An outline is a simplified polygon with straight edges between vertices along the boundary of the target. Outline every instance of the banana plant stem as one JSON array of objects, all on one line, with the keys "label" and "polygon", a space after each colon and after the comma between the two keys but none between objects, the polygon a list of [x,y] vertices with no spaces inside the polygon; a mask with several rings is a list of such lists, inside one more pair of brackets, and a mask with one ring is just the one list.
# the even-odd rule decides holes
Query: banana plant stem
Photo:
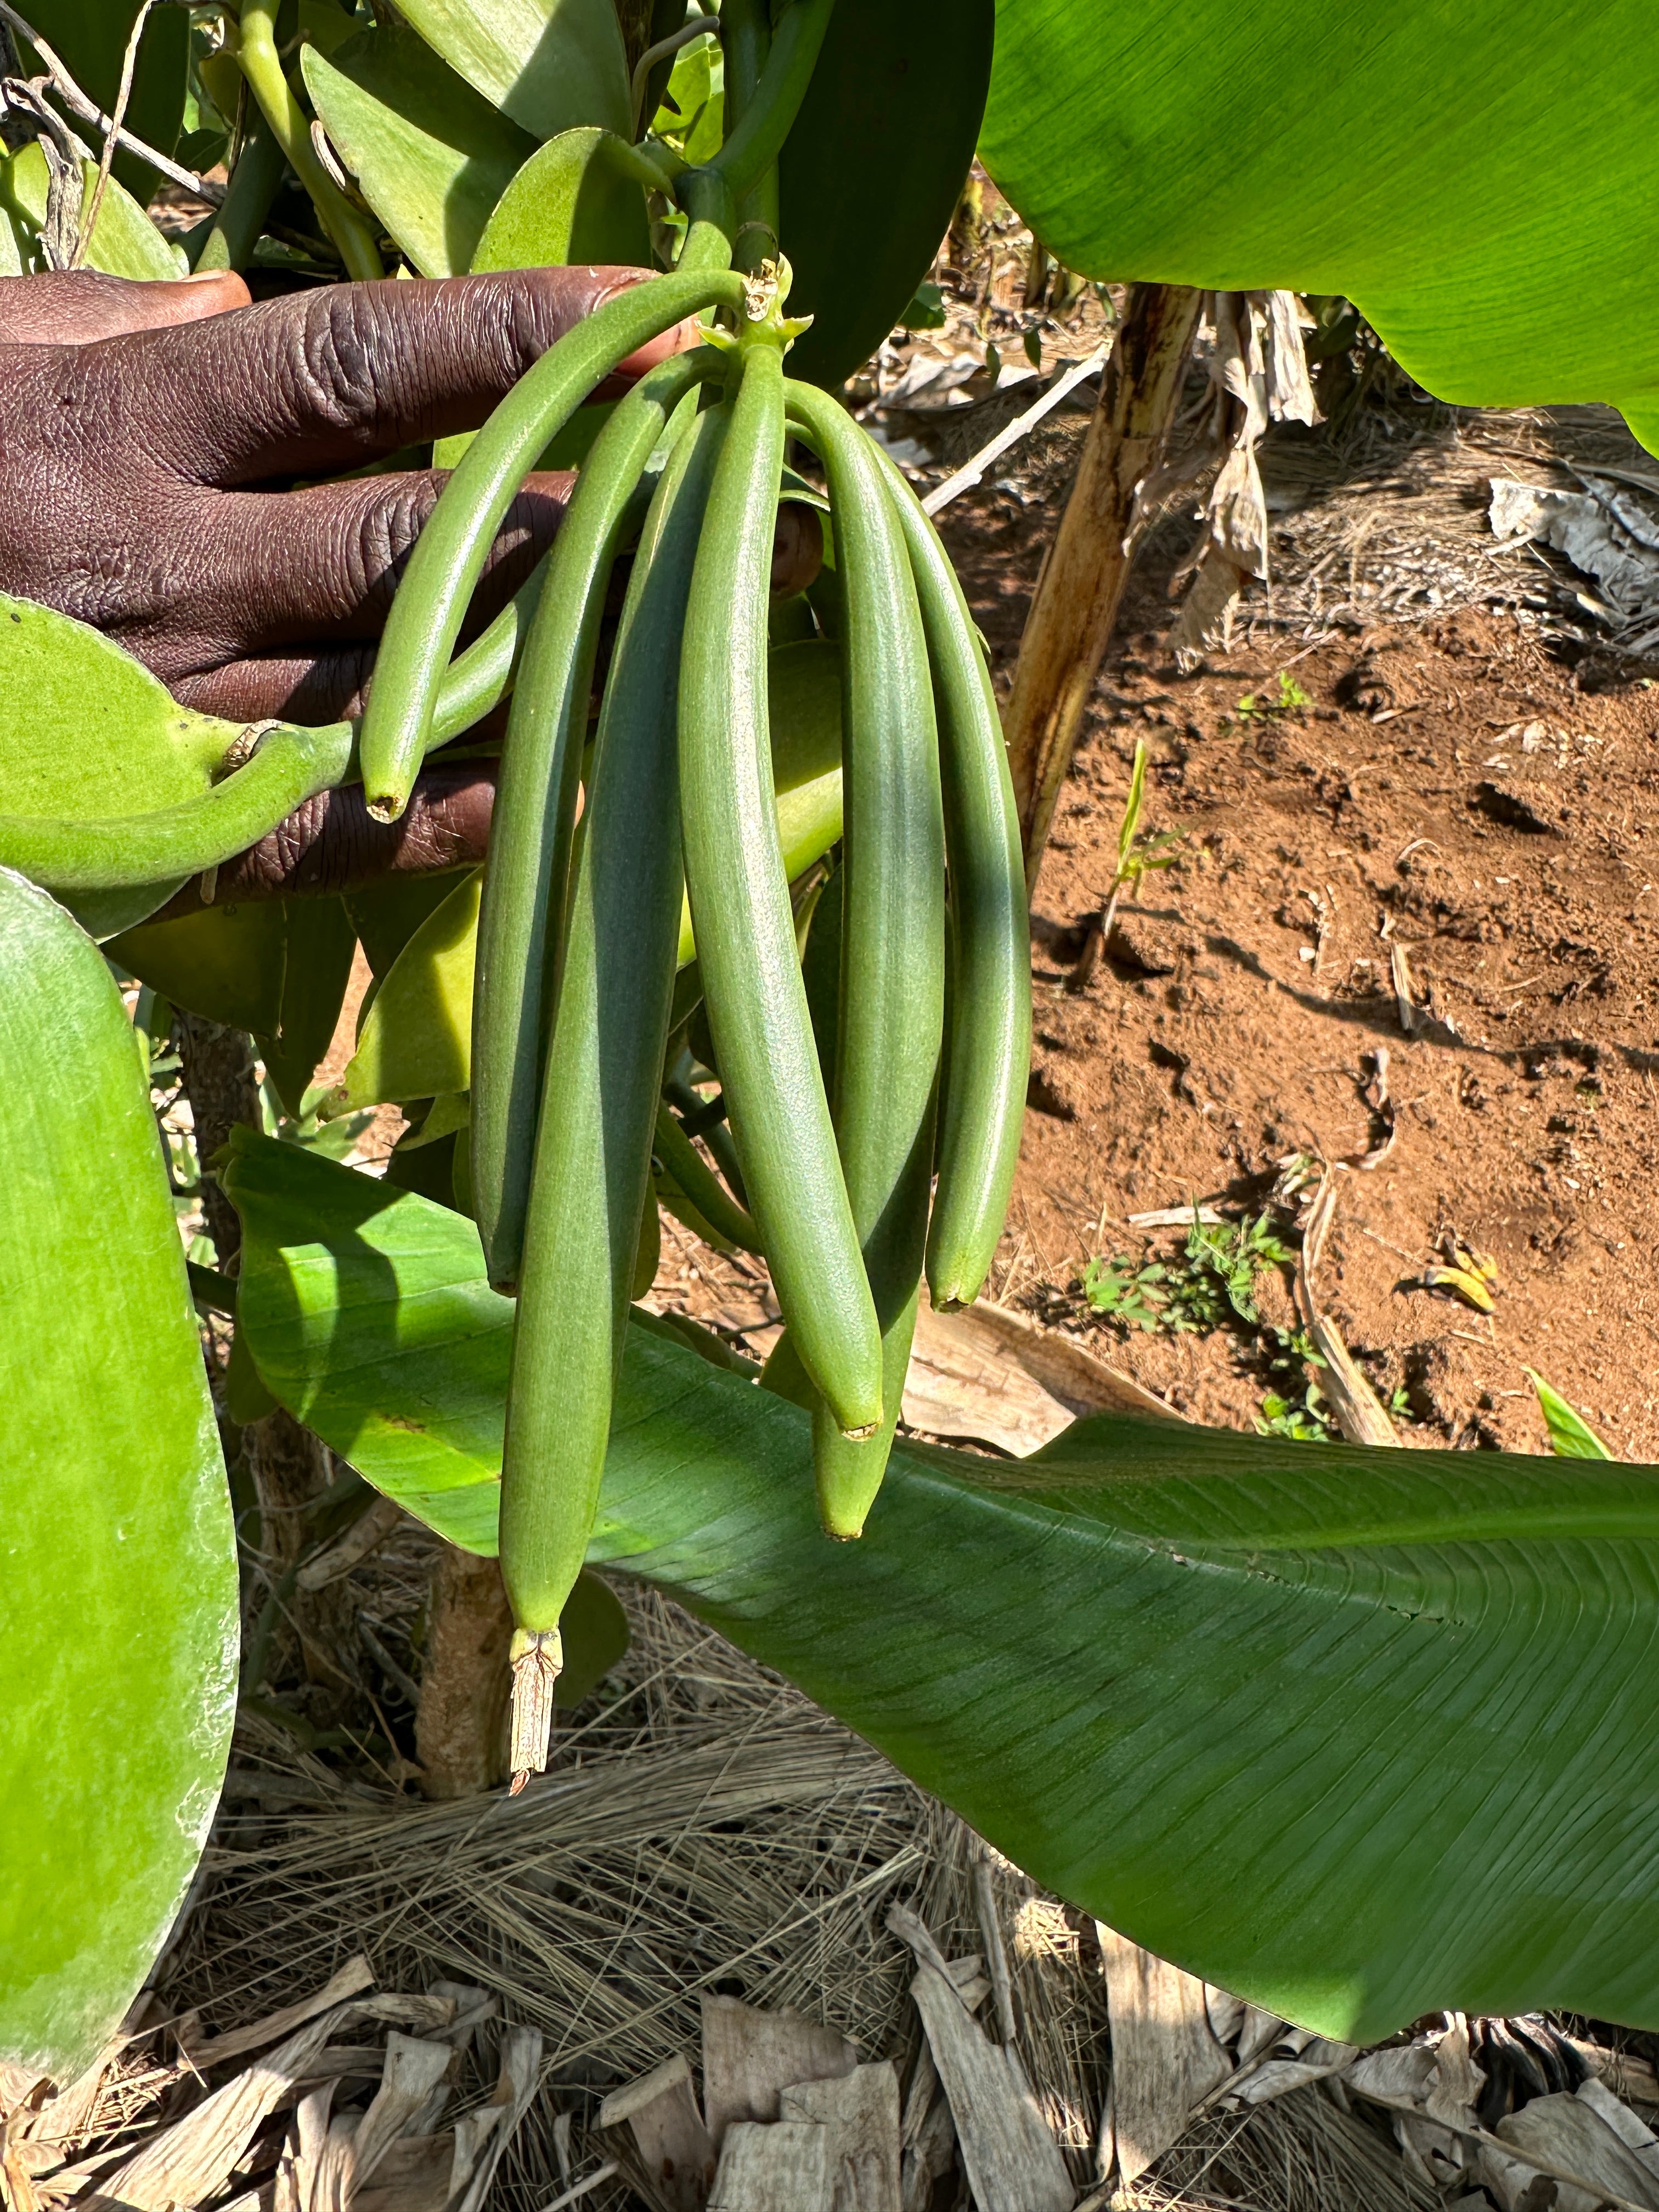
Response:
[{"label": "banana plant stem", "polygon": [[385,275],[374,234],[326,172],[313,149],[308,124],[283,70],[276,46],[271,0],[246,0],[240,13],[237,61],[286,158],[313,200],[320,221],[339,250],[349,278],[376,281]]}]

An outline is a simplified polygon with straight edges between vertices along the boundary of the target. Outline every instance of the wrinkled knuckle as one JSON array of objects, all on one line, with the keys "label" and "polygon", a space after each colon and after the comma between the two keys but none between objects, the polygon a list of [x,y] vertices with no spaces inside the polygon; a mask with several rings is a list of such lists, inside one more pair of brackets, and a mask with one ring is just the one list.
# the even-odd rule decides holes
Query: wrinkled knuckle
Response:
[{"label": "wrinkled knuckle", "polygon": [[396,343],[396,332],[370,287],[346,284],[325,288],[309,305],[290,362],[303,411],[344,431],[362,430],[373,424],[377,410],[376,385],[384,374],[387,356]]}]

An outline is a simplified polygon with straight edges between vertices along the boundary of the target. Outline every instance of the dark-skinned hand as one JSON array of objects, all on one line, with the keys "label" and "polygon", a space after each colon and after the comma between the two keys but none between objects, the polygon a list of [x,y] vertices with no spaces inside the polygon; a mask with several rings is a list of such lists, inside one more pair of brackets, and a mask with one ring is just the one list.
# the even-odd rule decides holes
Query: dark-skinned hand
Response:
[{"label": "dark-skinned hand", "polygon": [[[477,428],[547,346],[644,271],[580,267],[454,278],[334,285],[254,305],[234,273],[146,284],[83,272],[0,280],[0,586],[87,622],[133,653],[186,705],[245,721],[279,716],[318,724],[356,713],[403,564],[446,479],[439,471],[392,471],[289,490],[293,478],[336,476],[427,441]],[[489,763],[432,768],[398,825],[373,823],[355,787],[317,798],[218,877],[221,898],[340,891],[391,872],[453,868],[483,858],[495,783]],[[476,634],[517,589],[555,534],[574,478],[532,476],[507,513],[464,633]],[[820,539],[811,510],[786,507],[780,517],[774,588],[797,590],[816,573]],[[696,339],[684,325],[631,356],[600,396],[613,397],[655,362]]]}]

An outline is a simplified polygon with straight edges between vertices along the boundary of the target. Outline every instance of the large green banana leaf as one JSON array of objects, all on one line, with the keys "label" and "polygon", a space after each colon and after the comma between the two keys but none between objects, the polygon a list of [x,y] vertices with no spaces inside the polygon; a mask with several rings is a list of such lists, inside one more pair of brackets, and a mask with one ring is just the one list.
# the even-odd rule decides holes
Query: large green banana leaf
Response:
[{"label": "large green banana leaf", "polygon": [[234,1711],[238,1623],[234,1545],[224,1470],[167,1180],[134,1036],[106,965],[64,910],[17,875],[0,870],[0,1158],[5,1162],[6,1201],[0,1236],[0,2056],[72,2076],[106,2039],[149,1966],[191,1881],[222,1778]]},{"label": "large green banana leaf", "polygon": [[[1329,2035],[1366,2041],[1440,2006],[1502,2013],[1547,2005],[1659,2026],[1659,1737],[1652,1724],[1652,1668],[1659,1631],[1659,1470],[1494,1455],[1370,1454],[1107,1417],[1078,1424],[1033,1462],[1002,1464],[901,1443],[864,1541],[835,1546],[817,1528],[807,1417],[639,1328],[625,1366],[592,1559],[657,1583],[873,1742],[1053,1890],[1196,1972]],[[374,1482],[457,1541],[492,1547],[511,1310],[486,1288],[474,1229],[459,1215],[250,1134],[229,1175],[245,1226],[240,1320],[267,1385]]]},{"label": "large green banana leaf", "polygon": [[1096,277],[1345,293],[1358,303],[1413,375],[1445,400],[1484,404],[1611,400],[1659,451],[1659,300],[1651,278],[1659,229],[1659,34],[1650,0],[1583,0],[1562,8],[1497,0],[1396,0],[1356,9],[1310,0],[1242,7],[1236,0],[998,0],[995,68],[980,150],[1000,187],[1065,264]]}]

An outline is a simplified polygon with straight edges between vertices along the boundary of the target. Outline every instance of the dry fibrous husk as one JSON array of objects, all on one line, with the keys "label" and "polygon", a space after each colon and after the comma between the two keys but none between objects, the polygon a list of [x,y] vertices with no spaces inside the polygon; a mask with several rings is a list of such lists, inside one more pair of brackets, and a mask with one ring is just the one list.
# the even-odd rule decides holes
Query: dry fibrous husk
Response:
[{"label": "dry fibrous husk", "polygon": [[1269,576],[1269,510],[1256,448],[1272,422],[1311,424],[1317,418],[1294,294],[1268,292],[1206,294],[1203,317],[1211,338],[1207,441],[1222,457],[1203,507],[1203,527],[1198,541],[1171,586],[1191,576],[1191,584],[1170,634],[1170,645],[1178,666],[1194,667],[1209,645],[1230,641],[1235,608],[1249,579]]},{"label": "dry fibrous husk", "polygon": [[[235,1752],[236,1798],[220,1818],[205,1892],[167,1964],[164,1992],[171,2009],[198,2014],[203,2040],[314,1993],[331,1969],[365,1953],[382,1986],[416,1992],[459,1982],[489,1990],[502,2016],[543,2036],[542,2088],[504,2155],[492,2202],[535,2212],[617,2151],[596,2129],[604,2094],[702,2045],[702,2013],[793,2012],[859,2065],[892,2062],[907,2086],[923,2036],[908,1994],[915,1960],[883,1924],[889,1906],[903,1902],[924,1917],[954,1960],[972,1954],[979,2002],[990,2002],[972,1865],[977,1848],[958,1821],[801,1697],[653,1593],[623,1589],[635,1633],[631,1653],[600,1696],[556,1732],[553,1766],[514,1801],[501,1794],[438,1804],[353,1786],[261,1721],[246,1722]],[[1106,2062],[1093,1969],[1073,1917],[1000,1861],[992,1874],[1026,2075],[1080,2186],[1089,2179]],[[497,2063],[492,2022],[455,2087],[462,2104],[486,2094]],[[624,2172],[579,2200],[599,2212],[639,2202],[627,2188]]]},{"label": "dry fibrous husk", "polygon": [[[57,2208],[184,2201],[208,2212],[478,2212],[580,2203],[595,2212],[705,2212],[723,2147],[703,2124],[708,2021],[722,2046],[714,2084],[725,2141],[748,2129],[723,2186],[738,2212],[778,2170],[830,2175],[830,2212],[893,2212],[893,2129],[897,2126],[898,2212],[930,2212],[939,2177],[990,2172],[1017,2135],[1041,2178],[1019,2171],[1023,2202],[1179,2212],[1413,2212],[1542,2176],[1571,2212],[1582,2184],[1624,2205],[1659,2203],[1659,2149],[1641,2114],[1659,2112],[1653,2067],[1539,2021],[1445,2022],[1366,2055],[1310,2036],[1158,1960],[1050,1899],[799,1696],[651,1593],[628,1593],[636,1639],[618,1684],[560,1734],[555,1770],[523,1796],[428,1805],[349,1781],[263,1722],[247,1724],[205,1886],[165,1972],[90,2075],[63,2090],[11,2069],[0,2078],[6,2204]],[[684,2202],[640,2194],[643,2148],[672,2145],[690,2188]],[[985,2084],[994,2067],[1005,2129],[988,2154]],[[912,1981],[927,1981],[928,2019],[911,2002]]]}]

